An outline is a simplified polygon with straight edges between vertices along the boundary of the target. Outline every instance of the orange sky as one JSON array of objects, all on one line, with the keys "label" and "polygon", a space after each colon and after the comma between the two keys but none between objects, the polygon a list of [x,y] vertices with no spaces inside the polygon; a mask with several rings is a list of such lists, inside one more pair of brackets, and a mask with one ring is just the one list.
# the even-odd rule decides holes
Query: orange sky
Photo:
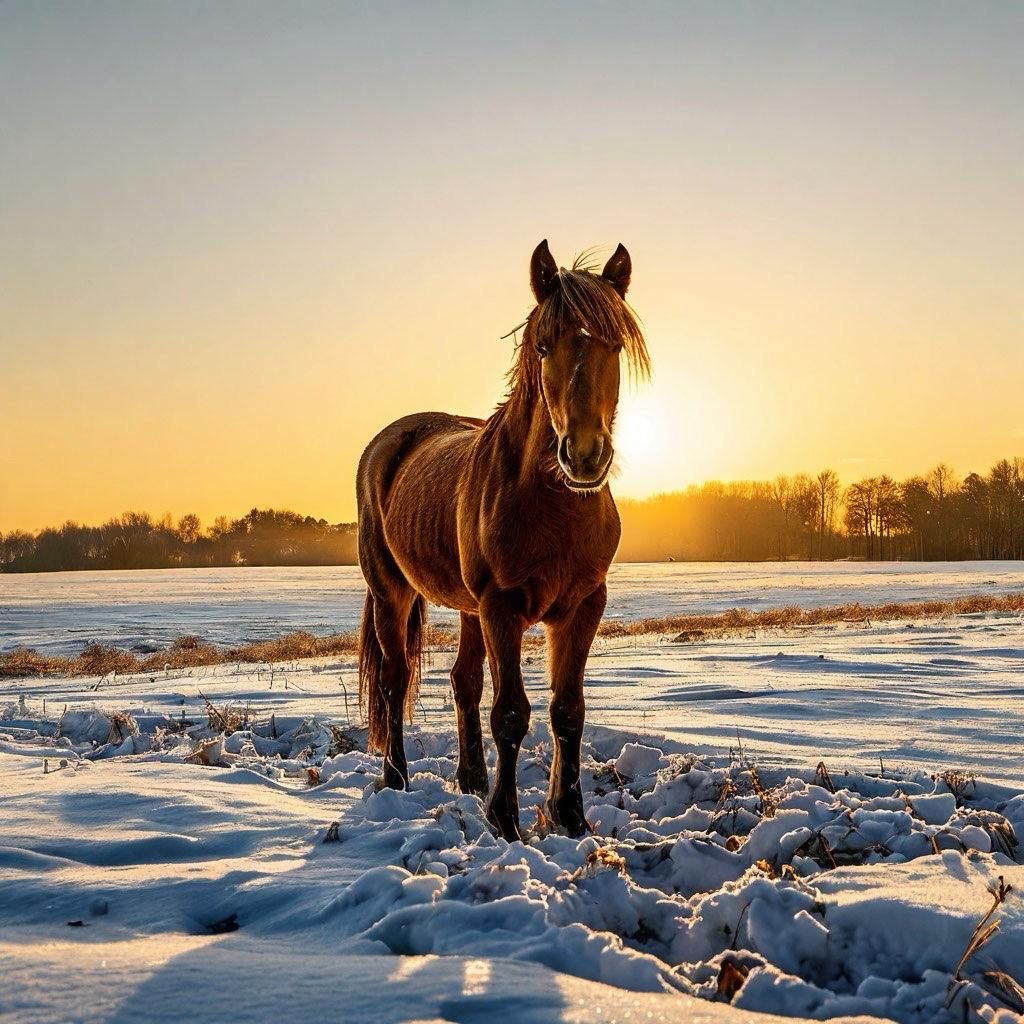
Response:
[{"label": "orange sky", "polygon": [[623,395],[616,494],[642,495],[708,478],[751,478],[832,466],[844,477],[920,472],[941,458],[965,472],[1024,451],[1024,248],[1023,7],[998,4],[520,6],[255,4],[5,4],[0,12],[0,530],[102,519],[127,509],[238,515],[255,504],[285,506],[334,520],[354,518],[353,477],[361,447],[390,418],[430,407],[485,416],[501,395],[512,342],[498,340],[528,311],[527,258],[542,236],[563,264],[588,245],[626,243],[634,260],[633,302],[648,330],[654,383]]}]

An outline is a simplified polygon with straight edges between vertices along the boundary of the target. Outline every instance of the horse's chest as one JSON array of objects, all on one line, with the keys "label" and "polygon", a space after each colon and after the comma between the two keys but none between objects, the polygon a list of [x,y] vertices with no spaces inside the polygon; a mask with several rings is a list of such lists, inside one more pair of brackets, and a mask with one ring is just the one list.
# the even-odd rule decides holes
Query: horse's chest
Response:
[{"label": "horse's chest", "polygon": [[618,542],[618,519],[598,516],[583,522],[551,516],[531,516],[520,511],[519,515],[498,518],[490,522],[480,538],[480,554],[486,577],[503,590],[517,589],[525,594],[530,618],[537,620],[545,616],[552,608],[573,607],[603,583]]}]

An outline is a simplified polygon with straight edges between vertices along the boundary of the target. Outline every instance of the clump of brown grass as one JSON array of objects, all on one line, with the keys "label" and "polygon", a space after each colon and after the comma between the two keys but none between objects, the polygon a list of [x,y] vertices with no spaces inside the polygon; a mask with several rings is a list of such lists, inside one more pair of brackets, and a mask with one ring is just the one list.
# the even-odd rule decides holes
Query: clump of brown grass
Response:
[{"label": "clump of brown grass", "polygon": [[334,654],[354,654],[356,649],[356,635],[349,633],[318,637],[305,631],[298,631],[275,639],[257,641],[230,649],[227,653],[229,659],[248,663],[259,662],[267,663],[298,660]]},{"label": "clump of brown grass", "polygon": [[536,820],[533,830],[533,835],[542,839],[555,832],[555,826],[546,815],[542,806],[538,804],[535,808]]},{"label": "clump of brown grass", "polygon": [[357,743],[341,729],[334,725],[327,725],[332,737],[327,752],[327,757],[332,757],[359,749]]},{"label": "clump of brown grass", "polygon": [[32,649],[24,647],[18,647],[12,651],[0,656],[0,677],[11,677],[54,674],[64,672],[69,659],[62,657],[44,655]]},{"label": "clump of brown grass", "polygon": [[829,771],[823,760],[818,763],[815,775],[815,781],[820,785],[834,795],[836,790]]},{"label": "clump of brown grass", "polygon": [[107,675],[113,672],[124,674],[135,670],[138,663],[136,658],[129,653],[112,647],[90,642],[77,658],[73,659],[74,675]]},{"label": "clump of brown grass", "polygon": [[1017,860],[1016,850],[1019,845],[1019,841],[1012,825],[1004,816],[996,812],[983,810],[975,810],[965,814],[961,814],[961,821],[982,828],[990,837],[993,852],[999,852],[1013,860]]},{"label": "clump of brown grass", "polygon": [[777,809],[777,800],[774,794],[763,787],[758,771],[752,764],[749,769],[751,777],[753,789],[759,800],[761,816],[767,818],[774,817]]},{"label": "clump of brown grass", "polygon": [[716,986],[716,993],[719,999],[731,1003],[735,996],[742,987],[749,973],[749,967],[740,963],[731,957],[726,957],[721,963]]},{"label": "clump of brown grass", "polygon": [[953,769],[947,769],[938,776],[945,784],[950,792],[954,795],[957,806],[962,806],[964,799],[974,791],[976,784],[976,780],[974,775],[961,770]]},{"label": "clump of brown grass", "polygon": [[124,742],[129,737],[139,734],[138,725],[130,715],[124,712],[118,712],[110,716],[110,729],[105,742],[119,744]]},{"label": "clump of brown grass", "polygon": [[244,706],[227,704],[218,709],[200,690],[199,695],[206,707],[208,725],[210,729],[227,734],[250,728],[254,725],[256,715],[252,713],[248,704]]},{"label": "clump of brown grass", "polygon": [[221,738],[215,737],[199,741],[195,749],[184,758],[184,762],[209,767],[218,765],[223,751],[223,742]]},{"label": "clump of brown grass", "polygon": [[814,832],[810,838],[797,850],[798,854],[813,860],[821,867],[827,869],[836,869],[838,866],[836,858],[825,837],[819,832]]},{"label": "clump of brown grass", "polygon": [[609,846],[603,846],[588,853],[582,866],[570,877],[574,880],[584,877],[592,876],[602,869],[610,869],[619,873],[625,873],[626,865],[624,858]]},{"label": "clump of brown grass", "polygon": [[141,662],[136,671],[152,671],[167,668],[183,668],[217,664],[231,660],[222,652],[199,637],[191,635],[186,635],[176,639],[168,650],[155,653]]}]

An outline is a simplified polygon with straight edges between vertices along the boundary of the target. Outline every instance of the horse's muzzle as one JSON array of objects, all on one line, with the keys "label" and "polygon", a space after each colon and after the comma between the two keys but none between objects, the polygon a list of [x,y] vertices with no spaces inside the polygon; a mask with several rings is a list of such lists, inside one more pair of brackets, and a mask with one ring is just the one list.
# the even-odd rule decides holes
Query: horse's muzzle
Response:
[{"label": "horse's muzzle", "polygon": [[568,433],[560,439],[558,449],[558,462],[566,478],[566,483],[571,489],[584,491],[598,489],[604,485],[609,473],[614,453],[610,434],[594,434],[587,438],[573,437]]}]

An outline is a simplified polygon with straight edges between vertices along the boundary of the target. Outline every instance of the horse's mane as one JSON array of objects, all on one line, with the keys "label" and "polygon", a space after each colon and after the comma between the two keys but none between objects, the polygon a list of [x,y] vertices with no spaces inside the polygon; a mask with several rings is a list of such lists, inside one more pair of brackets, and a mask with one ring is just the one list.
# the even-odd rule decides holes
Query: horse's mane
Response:
[{"label": "horse's mane", "polygon": [[534,348],[537,337],[554,337],[571,327],[584,330],[595,338],[621,342],[631,376],[646,380],[650,375],[650,360],[639,319],[629,305],[599,273],[597,265],[590,262],[592,250],[578,256],[570,269],[561,268],[556,277],[552,292],[531,311],[522,325],[523,331],[508,378],[507,403],[519,395],[531,399],[539,389],[540,358]]}]

